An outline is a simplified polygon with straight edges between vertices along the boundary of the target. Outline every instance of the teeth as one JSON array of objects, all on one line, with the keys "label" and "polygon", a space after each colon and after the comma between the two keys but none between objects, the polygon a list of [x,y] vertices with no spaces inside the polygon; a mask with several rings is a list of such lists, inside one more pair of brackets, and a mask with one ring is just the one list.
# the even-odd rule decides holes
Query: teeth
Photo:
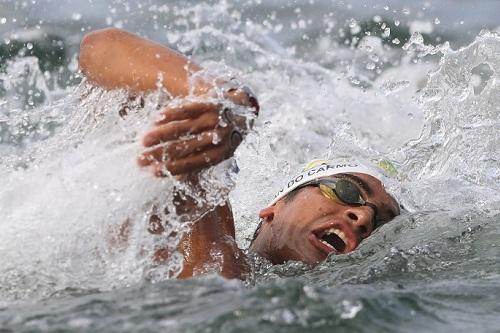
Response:
[{"label": "teeth", "polygon": [[331,234],[333,233],[340,237],[345,244],[347,245],[348,243],[347,238],[345,234],[345,233],[340,230],[334,228],[330,228],[332,229],[327,230],[325,234]]},{"label": "teeth", "polygon": [[335,248],[327,242],[321,239],[320,240],[321,242],[333,250],[335,250]]}]

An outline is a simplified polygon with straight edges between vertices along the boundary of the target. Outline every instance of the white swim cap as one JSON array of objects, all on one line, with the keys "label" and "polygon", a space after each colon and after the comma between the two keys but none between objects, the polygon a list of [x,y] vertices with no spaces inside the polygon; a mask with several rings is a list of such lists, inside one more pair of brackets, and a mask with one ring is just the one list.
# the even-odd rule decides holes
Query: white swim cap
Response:
[{"label": "white swim cap", "polygon": [[348,158],[343,159],[329,160],[314,160],[308,163],[302,170],[302,172],[292,177],[269,204],[268,206],[272,206],[279,200],[295,189],[303,184],[312,180],[325,177],[343,173],[360,173],[369,175],[374,177],[381,181],[384,185],[384,179],[387,178],[385,171],[369,162],[358,159]]}]

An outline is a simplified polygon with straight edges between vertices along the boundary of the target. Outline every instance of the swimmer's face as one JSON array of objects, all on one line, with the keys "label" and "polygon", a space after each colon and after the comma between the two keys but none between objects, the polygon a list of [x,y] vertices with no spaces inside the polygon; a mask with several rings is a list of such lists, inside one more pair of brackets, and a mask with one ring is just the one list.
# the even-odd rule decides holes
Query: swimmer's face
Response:
[{"label": "swimmer's face", "polygon": [[358,173],[352,173],[343,175],[336,175],[335,178],[341,178],[351,181],[359,190],[363,199],[377,206],[377,217],[373,208],[369,206],[349,206],[338,200],[333,200],[324,196],[318,187],[307,186],[294,193],[291,199],[282,199],[272,206],[264,209],[259,213],[263,221],[260,231],[249,249],[269,259],[276,265],[290,260],[301,261],[308,264],[316,264],[326,259],[330,253],[348,253],[356,249],[362,240],[371,235],[375,228],[375,217],[377,221],[377,227],[389,221],[399,214],[399,205],[385,190],[381,182],[372,176]]}]

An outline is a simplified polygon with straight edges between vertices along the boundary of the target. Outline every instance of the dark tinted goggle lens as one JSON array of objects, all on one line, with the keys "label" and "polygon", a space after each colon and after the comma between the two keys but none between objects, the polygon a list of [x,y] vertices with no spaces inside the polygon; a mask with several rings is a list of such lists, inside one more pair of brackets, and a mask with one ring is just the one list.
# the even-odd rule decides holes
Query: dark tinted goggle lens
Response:
[{"label": "dark tinted goggle lens", "polygon": [[336,198],[345,203],[351,205],[362,205],[366,202],[362,198],[359,190],[357,186],[351,182],[342,178],[337,180],[323,180],[319,181],[319,186],[323,194],[328,197],[332,199]]},{"label": "dark tinted goggle lens", "polygon": [[358,188],[351,182],[346,180],[340,179],[336,184],[335,191],[340,200],[350,204],[361,204],[361,195]]}]

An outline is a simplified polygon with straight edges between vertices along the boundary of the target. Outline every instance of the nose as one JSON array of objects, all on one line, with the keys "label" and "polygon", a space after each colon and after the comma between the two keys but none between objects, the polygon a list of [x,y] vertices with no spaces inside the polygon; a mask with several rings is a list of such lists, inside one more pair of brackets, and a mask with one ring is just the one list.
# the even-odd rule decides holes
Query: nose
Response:
[{"label": "nose", "polygon": [[360,206],[358,207],[348,207],[344,212],[346,219],[353,225],[356,232],[357,232],[361,239],[365,239],[370,235],[373,230],[373,226],[374,212],[370,207],[366,206]]}]

